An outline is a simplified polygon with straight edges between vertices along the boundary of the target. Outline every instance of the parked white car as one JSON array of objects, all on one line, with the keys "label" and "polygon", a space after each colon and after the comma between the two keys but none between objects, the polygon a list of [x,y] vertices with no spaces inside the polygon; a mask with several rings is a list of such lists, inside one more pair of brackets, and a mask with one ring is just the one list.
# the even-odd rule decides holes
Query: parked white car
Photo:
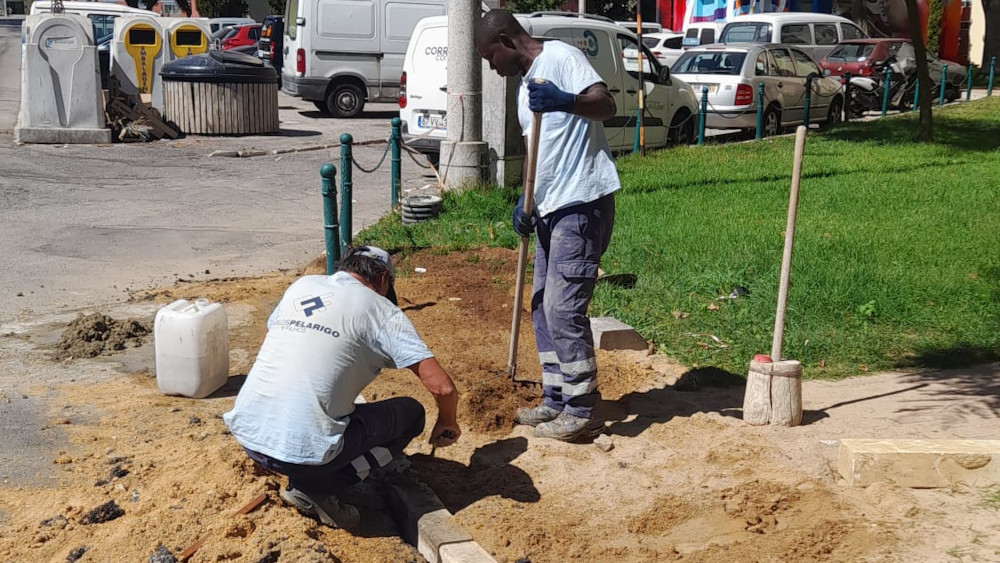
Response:
[{"label": "parked white car", "polygon": [[[557,39],[578,47],[586,53],[590,62],[605,81],[617,105],[617,115],[603,122],[612,151],[627,151],[633,149],[638,103],[639,76],[636,56],[627,57],[626,53],[636,54],[638,44],[636,35],[605,18],[565,12],[516,16],[521,25],[533,36],[543,39]],[[435,160],[447,129],[447,69],[448,49],[447,16],[424,18],[417,24],[404,60],[399,101],[404,142]],[[644,48],[645,114],[645,145],[650,148],[689,143],[693,140],[697,103],[694,92],[687,84],[670,76],[669,68],[661,66],[648,50]]]},{"label": "parked white car", "polygon": [[643,43],[656,58],[659,63],[666,67],[671,67],[684,51],[682,47],[683,34],[671,32],[660,32],[660,33],[643,34]]},{"label": "parked white car", "polygon": [[704,88],[708,89],[706,126],[711,128],[752,130],[756,128],[756,116],[759,84],[764,83],[763,108],[763,133],[768,136],[778,134],[786,127],[804,122],[805,91],[807,78],[811,76],[810,123],[837,122],[841,120],[844,103],[842,88],[839,80],[824,76],[817,63],[801,50],[784,45],[736,44],[720,44],[689,49],[675,64],[673,76],[689,83],[700,100]]}]

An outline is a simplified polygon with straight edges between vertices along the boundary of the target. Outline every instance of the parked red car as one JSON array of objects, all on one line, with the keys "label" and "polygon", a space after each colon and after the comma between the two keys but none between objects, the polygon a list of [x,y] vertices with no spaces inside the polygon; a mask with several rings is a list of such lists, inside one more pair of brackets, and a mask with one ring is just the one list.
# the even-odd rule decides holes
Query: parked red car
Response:
[{"label": "parked red car", "polygon": [[230,32],[223,36],[220,43],[220,48],[224,50],[228,50],[240,47],[252,46],[256,46],[260,38],[262,24],[250,24],[230,28]]},{"label": "parked red car", "polygon": [[870,76],[874,74],[876,64],[886,60],[890,55],[895,56],[903,44],[908,43],[909,39],[893,38],[882,38],[880,39],[859,39],[842,42],[818,62],[822,70],[829,71],[830,76],[839,76],[849,72],[854,76]]}]

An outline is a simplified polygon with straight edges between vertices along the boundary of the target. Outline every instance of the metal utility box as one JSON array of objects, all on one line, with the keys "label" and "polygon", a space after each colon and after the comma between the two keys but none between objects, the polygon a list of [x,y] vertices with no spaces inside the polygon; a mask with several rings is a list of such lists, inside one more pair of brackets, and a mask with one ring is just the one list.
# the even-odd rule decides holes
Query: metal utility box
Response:
[{"label": "metal utility box", "polygon": [[243,135],[273,133],[279,130],[277,89],[278,77],[274,68],[264,65],[262,60],[250,55],[231,51],[212,50],[205,54],[188,56],[164,65],[162,76],[165,92],[165,118],[176,124],[184,133],[212,135]]},{"label": "metal utility box", "polygon": [[211,31],[206,21],[193,18],[169,17],[171,18],[159,18],[159,22],[164,31],[164,45],[168,46],[165,62],[169,62],[187,56],[206,53],[209,49],[211,38]]},{"label": "metal utility box", "polygon": [[26,17],[24,32],[25,44],[19,117],[15,135],[17,141],[27,143],[109,143],[112,135],[105,127],[97,50],[94,45],[92,24],[86,17],[68,14],[37,14]]},{"label": "metal utility box", "polygon": [[115,19],[111,53],[111,74],[117,78],[124,93],[139,97],[143,94],[150,94],[152,106],[162,111],[163,107],[163,91],[160,76],[160,71],[165,61],[168,46],[164,44],[164,31],[159,17],[139,15],[124,15]]}]

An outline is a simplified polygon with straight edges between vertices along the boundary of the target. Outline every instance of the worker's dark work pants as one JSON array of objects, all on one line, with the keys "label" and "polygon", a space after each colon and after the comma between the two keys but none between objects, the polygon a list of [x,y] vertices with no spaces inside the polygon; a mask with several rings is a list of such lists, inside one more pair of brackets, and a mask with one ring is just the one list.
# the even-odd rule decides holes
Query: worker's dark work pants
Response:
[{"label": "worker's dark work pants", "polygon": [[335,494],[345,487],[359,482],[368,476],[370,471],[384,466],[400,455],[409,442],[423,431],[425,422],[425,413],[421,403],[409,397],[399,397],[377,402],[357,405],[344,434],[344,447],[336,457],[325,465],[303,465],[284,462],[254,451],[246,450],[249,456],[265,469],[286,475],[292,487],[312,493],[327,495]]},{"label": "worker's dark work pants", "polygon": [[594,290],[600,258],[607,248],[612,234],[615,208],[614,195],[610,194],[595,201],[562,209],[537,219],[532,302],[532,318],[543,375],[543,400],[546,405],[579,417],[589,418],[593,407],[600,398],[597,386],[593,339],[587,312]]}]

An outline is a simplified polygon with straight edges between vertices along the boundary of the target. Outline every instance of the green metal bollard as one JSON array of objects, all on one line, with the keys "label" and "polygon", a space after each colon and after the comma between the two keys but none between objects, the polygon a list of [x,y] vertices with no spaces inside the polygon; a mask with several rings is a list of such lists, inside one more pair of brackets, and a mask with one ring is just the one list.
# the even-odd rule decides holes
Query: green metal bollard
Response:
[{"label": "green metal bollard", "polygon": [[764,91],[764,83],[759,81],[758,86],[757,106],[756,125],[756,140],[761,140],[762,138],[763,123]]},{"label": "green metal bollard", "polygon": [[349,133],[345,133],[340,136],[341,150],[341,179],[340,196],[341,200],[340,219],[340,231],[341,247],[343,252],[352,242],[352,192],[353,186],[352,175],[353,165],[352,160],[353,138]]},{"label": "green metal bollard", "polygon": [[992,96],[994,81],[995,70],[996,56],[991,57],[989,72],[988,77],[988,81],[987,96]]},{"label": "green metal bollard", "polygon": [[891,86],[892,72],[891,68],[886,68],[886,74],[883,88],[884,88],[881,111],[881,117],[886,117]]},{"label": "green metal bollard", "polygon": [[340,239],[337,221],[336,178],[336,168],[330,163],[326,163],[320,167],[320,174],[322,178],[322,189],[326,256],[326,270],[328,275],[332,275],[341,256],[341,250]]},{"label": "green metal bollard", "polygon": [[813,80],[812,76],[807,76],[805,84],[806,91],[805,91],[803,123],[807,131],[810,123],[809,116],[811,101],[812,80]]},{"label": "green metal bollard", "polygon": [[707,86],[703,86],[702,89],[701,105],[699,115],[699,119],[698,146],[703,145],[704,139],[706,121],[708,88]]},{"label": "green metal bollard", "polygon": [[913,104],[911,111],[915,111],[918,109],[919,97],[919,92],[920,88],[919,77],[915,80]]},{"label": "green metal bollard", "polygon": [[634,130],[633,150],[631,154],[636,154],[640,152],[640,134],[639,119],[640,111],[637,107],[636,114],[636,120]]},{"label": "green metal bollard", "polygon": [[972,71],[972,65],[970,64],[967,68],[967,73],[966,82],[967,86],[966,99],[967,102],[971,100],[971,94],[973,74]]},{"label": "green metal bollard", "polygon": [[852,76],[850,72],[845,72],[844,77],[844,87],[845,91],[844,102],[844,122],[848,123],[850,119],[851,107],[851,84],[850,80]]},{"label": "green metal bollard", "polygon": [[401,189],[401,120],[398,116],[391,119],[391,135],[390,139],[392,156],[391,167],[391,209],[396,210],[399,204],[399,196]]},{"label": "green metal bollard", "polygon": [[945,89],[947,78],[947,64],[943,64],[941,74],[941,79],[938,87],[939,89],[939,93],[938,106],[943,105],[945,98]]}]

